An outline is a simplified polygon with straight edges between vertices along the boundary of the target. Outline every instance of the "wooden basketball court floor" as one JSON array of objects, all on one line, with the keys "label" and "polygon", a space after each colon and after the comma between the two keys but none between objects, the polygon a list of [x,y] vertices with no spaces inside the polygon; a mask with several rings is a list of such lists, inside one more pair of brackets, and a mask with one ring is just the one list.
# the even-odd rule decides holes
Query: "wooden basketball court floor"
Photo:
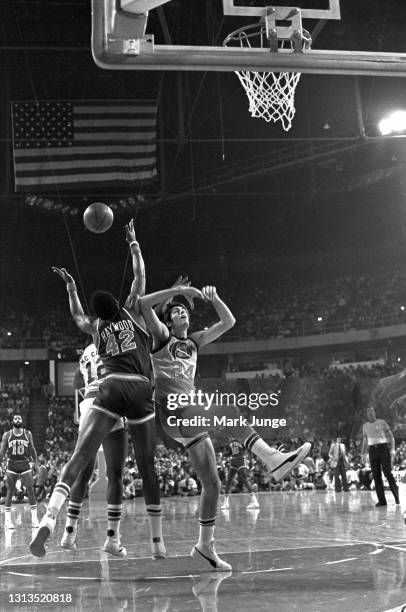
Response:
[{"label": "wooden basketball court floor", "polygon": [[[85,505],[79,525],[78,548],[68,552],[59,546],[66,513],[62,510],[45,558],[37,559],[30,555],[28,545],[31,538],[30,515],[27,504],[13,506],[12,515],[16,529],[4,531],[4,506],[2,510],[0,537],[0,610],[37,611],[37,610],[163,612],[240,612],[273,610],[277,612],[356,611],[378,612],[406,610],[406,527],[401,509],[406,507],[406,492],[401,490],[401,507],[395,505],[389,492],[387,508],[375,508],[376,495],[368,490],[337,493],[331,491],[267,492],[259,495],[260,510],[247,510],[249,495],[231,495],[229,511],[219,511],[216,531],[218,552],[233,566],[233,571],[223,574],[202,571],[189,555],[198,533],[197,511],[199,498],[166,498],[162,500],[164,515],[164,532],[169,558],[155,561],[150,558],[147,521],[142,500],[124,501],[121,532],[129,556],[125,559],[118,559],[101,552],[106,527],[105,504],[100,502]],[[42,597],[42,603],[35,603],[35,595]],[[41,517],[45,508],[41,505],[38,513]],[[54,594],[59,601],[50,601]]]}]

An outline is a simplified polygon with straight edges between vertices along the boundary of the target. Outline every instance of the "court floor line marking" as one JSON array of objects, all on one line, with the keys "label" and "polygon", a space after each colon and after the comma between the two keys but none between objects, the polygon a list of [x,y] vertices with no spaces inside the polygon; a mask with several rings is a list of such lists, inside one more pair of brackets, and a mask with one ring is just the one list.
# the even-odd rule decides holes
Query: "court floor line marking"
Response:
[{"label": "court floor line marking", "polygon": [[[261,549],[249,551],[245,550],[221,551],[223,555],[235,554],[278,553],[282,553],[286,551],[293,551],[310,550],[317,548],[344,547],[345,545],[354,546],[360,544],[373,546],[377,548],[381,547],[390,548],[404,552],[406,549],[399,546],[381,543],[352,539],[350,540],[340,539],[341,545],[336,540],[330,544],[317,546],[297,547],[292,547],[276,549]],[[34,560],[30,554],[5,560],[0,562],[1,565],[6,567],[13,564],[12,562],[18,561],[22,559],[32,559],[33,563],[28,563],[25,565],[35,565],[38,567],[48,564],[57,565],[78,563],[100,562],[100,558],[96,559],[67,559],[63,561],[55,561],[49,560],[42,563],[34,563],[35,559]],[[151,556],[145,556],[143,557],[127,557],[127,561],[152,560]],[[172,554],[167,558],[188,558],[189,554]],[[82,551],[96,549],[101,550],[98,546],[79,549]],[[115,559],[108,557],[109,561],[121,562],[121,559]],[[50,555],[56,554],[60,555],[60,551],[52,551]],[[216,542],[221,542],[221,539]],[[185,542],[183,540],[179,543]]]},{"label": "court floor line marking", "polygon": [[347,558],[339,560],[333,561],[324,562],[324,565],[329,565],[343,563],[348,561],[357,560],[360,558],[358,557],[354,557],[350,558]]},{"label": "court floor line marking", "polygon": [[240,572],[243,574],[253,574],[262,573],[277,572],[284,571],[293,570],[296,568],[292,567],[288,567],[284,568],[273,568],[264,570],[260,570],[246,571]]},{"label": "court floor line marking", "polygon": [[60,576],[56,577],[59,579],[68,580],[89,580],[96,581],[94,580],[101,581],[101,578],[99,577],[82,577],[84,576],[78,577]]},{"label": "court floor line marking", "polygon": [[[355,539],[336,538],[329,541],[327,537],[314,538],[313,539],[325,540],[325,543],[315,544],[304,547],[292,547],[280,549],[272,549],[267,551],[263,550],[256,550],[251,552],[270,552],[288,550],[294,550],[316,548],[327,548],[333,546],[338,546],[364,544],[369,544],[373,546],[388,546],[383,543],[373,542]],[[9,564],[14,561],[31,557],[29,554],[17,557],[6,559],[0,561],[0,566]],[[196,539],[186,540],[183,539],[174,541],[166,540],[166,544],[196,543]],[[95,546],[76,549],[82,551],[101,550],[101,546]],[[219,544],[223,542],[235,541],[236,537],[231,538],[219,538],[215,541]],[[253,538],[249,537],[246,542],[258,540],[262,542],[267,538],[261,537],[257,537]],[[57,550],[47,554],[69,554],[65,552]],[[310,538],[302,537],[292,537],[293,540],[307,540]],[[291,538],[274,537],[270,536],[269,540],[281,539],[285,540]],[[150,555],[143,557],[133,557],[133,559],[151,559]],[[136,544],[148,545],[148,542],[140,542]],[[237,552],[245,552],[243,551],[230,551],[230,554]],[[187,555],[171,555],[170,557],[183,556]],[[229,554],[227,551],[223,551],[223,554]],[[406,546],[406,539],[404,541]]]},{"label": "court floor line marking", "polygon": [[[48,555],[57,554],[69,554],[69,552],[87,551],[96,550],[102,550],[100,546],[93,546],[91,547],[85,547],[71,551],[57,550],[49,552]],[[0,565],[8,565],[10,562],[31,557],[32,555],[28,554],[17,557],[1,560]],[[171,541],[165,540],[165,544],[171,544],[196,543],[196,538],[192,540],[175,540]],[[322,548],[331,546],[332,544],[328,542],[328,538],[319,538],[322,540],[326,540],[326,543],[316,544],[304,548]],[[234,541],[238,538],[235,537],[231,538],[217,538],[216,540],[217,544],[222,544],[220,543]],[[272,552],[275,550],[296,550],[301,549],[304,547],[291,547],[293,548],[279,549],[273,549],[268,552]],[[257,540],[263,541],[267,538],[261,537],[253,538],[249,537],[246,542]],[[145,557],[133,557],[137,559],[147,559],[151,558],[149,555]],[[148,545],[149,543],[136,542],[137,545],[142,544]],[[290,539],[280,537],[279,540],[283,540]],[[266,552],[262,550],[252,552]],[[304,540],[309,538],[299,538]],[[239,553],[244,551],[235,551]],[[170,555],[173,556],[180,556],[178,555]],[[270,537],[269,540],[274,539]],[[223,554],[227,554],[224,551]]]},{"label": "court floor line marking", "polygon": [[[35,559],[30,555],[26,555],[21,557],[17,557],[9,561],[6,566],[11,565],[10,561],[14,561],[22,559],[32,559],[32,563],[28,563],[27,565],[35,565],[39,566],[48,564],[57,565],[79,563],[100,562],[100,559],[75,559],[73,558],[62,561],[52,561],[52,560],[34,563]],[[295,547],[279,549],[261,549],[249,551],[247,550],[221,551],[221,554],[226,555],[230,554],[267,553],[282,553],[287,551],[311,550],[314,548],[328,548],[328,546],[317,547],[309,546],[307,547]],[[142,557],[126,557],[127,561],[147,560],[151,560],[152,556],[146,556]],[[173,558],[188,558],[190,554],[173,554],[167,557],[168,559]],[[120,559],[108,557],[108,561],[113,561],[120,562]],[[60,555],[60,551],[55,551],[50,553],[50,555],[56,554]],[[91,548],[79,549],[82,551],[87,550],[91,550]],[[5,565],[5,561],[0,563]],[[344,544],[340,546],[344,547]]]}]

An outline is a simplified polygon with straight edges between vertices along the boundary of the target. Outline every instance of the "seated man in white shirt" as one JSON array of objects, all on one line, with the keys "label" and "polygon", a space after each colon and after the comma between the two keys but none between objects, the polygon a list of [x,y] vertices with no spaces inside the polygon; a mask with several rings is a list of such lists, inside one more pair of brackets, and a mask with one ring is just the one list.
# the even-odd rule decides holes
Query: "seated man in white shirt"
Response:
[{"label": "seated man in white shirt", "polygon": [[193,496],[197,494],[198,487],[196,482],[193,478],[187,475],[178,483],[178,492],[183,496]]}]

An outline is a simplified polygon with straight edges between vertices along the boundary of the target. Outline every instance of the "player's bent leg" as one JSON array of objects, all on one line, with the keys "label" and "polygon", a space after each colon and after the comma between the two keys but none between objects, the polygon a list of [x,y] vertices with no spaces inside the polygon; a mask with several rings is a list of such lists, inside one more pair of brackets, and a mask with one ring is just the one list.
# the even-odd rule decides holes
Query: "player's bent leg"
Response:
[{"label": "player's bent leg", "polygon": [[60,480],[56,485],[51,496],[46,512],[42,519],[37,533],[30,544],[30,549],[33,555],[40,557],[45,556],[45,543],[53,532],[55,527],[57,517],[66,499],[70,492],[70,487],[75,481],[77,477],[90,462],[94,463],[100,443],[111,429],[117,418],[109,414],[105,411],[101,411],[93,408],[89,412],[80,430],[74,453],[62,471]]},{"label": "player's bent leg", "polygon": [[12,521],[11,516],[11,510],[12,498],[15,491],[15,486],[19,475],[6,471],[6,481],[7,491],[5,501],[5,529],[14,529],[15,527]]},{"label": "player's bent leg", "polygon": [[199,541],[193,548],[191,552],[191,556],[198,561],[202,568],[208,571],[231,571],[231,566],[217,556],[214,544],[214,533],[217,507],[220,491],[221,484],[218,476],[215,452],[212,442],[209,437],[200,438],[194,445],[193,443],[187,447],[188,452],[192,465],[195,470],[202,485],[199,515],[200,530],[199,531]]},{"label": "player's bent leg", "polygon": [[156,474],[154,462],[155,446],[155,426],[154,419],[150,419],[143,423],[137,423],[130,420],[128,420],[130,434],[132,438],[137,466],[143,481],[143,493],[150,525],[152,558],[157,559],[166,557],[166,551],[163,539],[162,528],[162,514],[160,502],[160,495],[158,479]]},{"label": "player's bent leg", "polygon": [[[281,452],[274,448],[269,446],[249,424],[239,424],[230,428],[234,436],[238,440],[249,450],[257,456],[264,462],[268,469],[269,474],[277,481],[279,481],[286,477],[296,466],[300,464],[310,451],[312,445],[307,442],[294,451],[287,453]],[[237,418],[241,415],[239,409],[235,406],[222,406],[218,408],[226,415],[233,414],[232,418]]]},{"label": "player's bent leg", "polygon": [[90,461],[78,476],[72,486],[70,491],[70,495],[68,504],[67,515],[64,531],[60,543],[61,547],[70,550],[76,547],[77,532],[78,522],[84,498],[88,484],[92,476],[94,469],[94,462]]},{"label": "player's bent leg", "polygon": [[122,478],[123,469],[127,452],[127,433],[122,426],[118,429],[110,433],[104,440],[102,444],[104,452],[106,464],[106,470],[108,483],[107,488],[107,505],[108,517],[107,536],[102,550],[115,556],[123,558],[127,556],[126,548],[121,544],[120,527],[122,508],[123,491]]},{"label": "player's bent leg", "polygon": [[23,485],[26,489],[29,502],[30,506],[31,518],[31,524],[32,528],[36,528],[40,526],[39,525],[37,514],[37,503],[34,491],[34,486],[32,470],[29,471],[21,475],[21,481]]}]

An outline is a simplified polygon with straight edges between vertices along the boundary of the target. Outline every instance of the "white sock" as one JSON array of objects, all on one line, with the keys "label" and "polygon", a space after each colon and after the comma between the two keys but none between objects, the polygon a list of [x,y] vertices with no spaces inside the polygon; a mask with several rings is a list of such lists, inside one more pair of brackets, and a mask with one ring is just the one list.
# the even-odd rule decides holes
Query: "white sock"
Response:
[{"label": "white sock", "polygon": [[270,447],[256,432],[253,432],[245,439],[243,443],[246,448],[252,452],[258,457],[267,465],[271,458],[277,451],[274,447]]},{"label": "white sock", "polygon": [[122,504],[116,505],[108,504],[108,518],[107,535],[115,539],[119,539],[120,527],[120,523],[122,508]]},{"label": "white sock", "polygon": [[72,527],[75,532],[77,529],[78,520],[82,506],[82,502],[75,502],[70,500],[68,506],[68,510],[65,528]]},{"label": "white sock", "polygon": [[70,487],[62,482],[58,482],[55,487],[48,504],[46,515],[56,518],[70,492]]},{"label": "white sock", "polygon": [[216,517],[209,519],[203,519],[199,518],[200,529],[199,530],[199,538],[198,545],[207,545],[214,539],[214,535],[215,523]]},{"label": "white sock", "polygon": [[152,542],[155,543],[163,542],[162,525],[162,513],[160,505],[148,505],[146,508],[150,525],[150,530]]}]

